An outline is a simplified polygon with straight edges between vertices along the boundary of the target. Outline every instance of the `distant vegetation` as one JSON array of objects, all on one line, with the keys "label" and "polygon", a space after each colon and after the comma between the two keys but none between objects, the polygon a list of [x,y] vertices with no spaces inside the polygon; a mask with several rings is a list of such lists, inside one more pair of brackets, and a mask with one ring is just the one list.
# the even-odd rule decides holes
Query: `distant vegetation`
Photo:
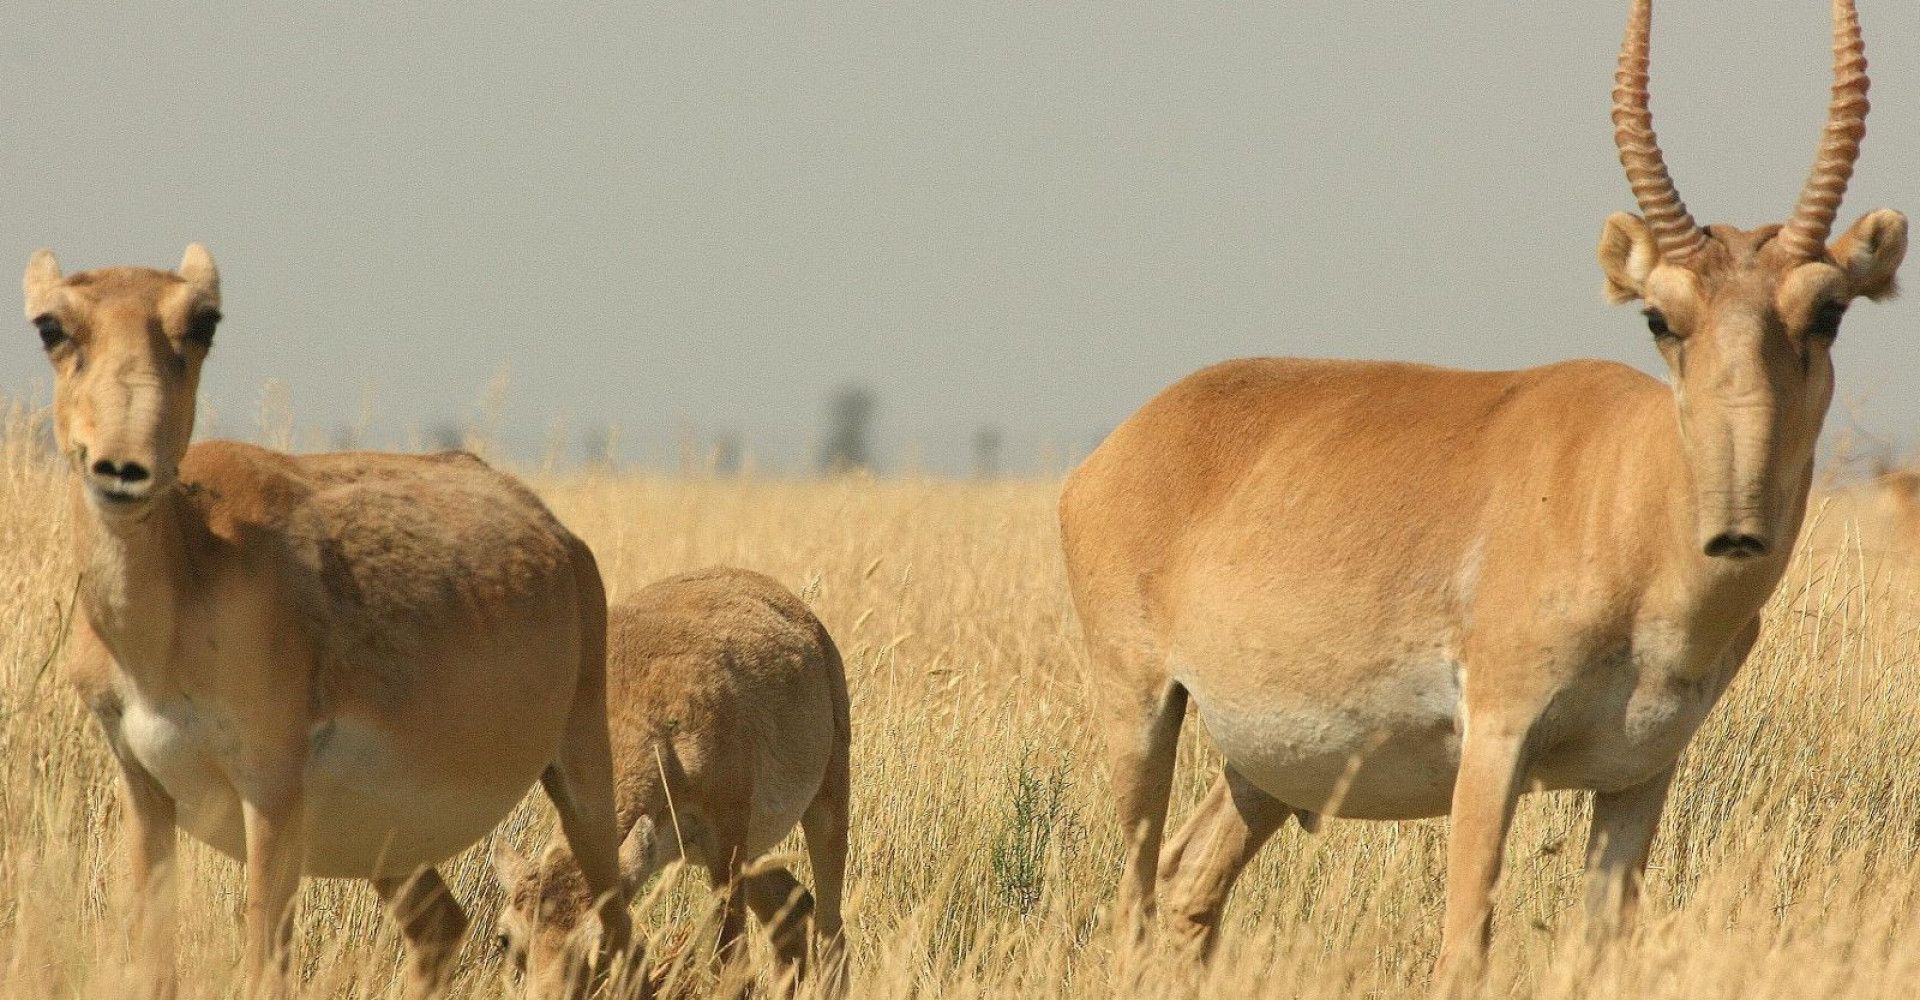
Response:
[{"label": "distant vegetation", "polygon": [[818,466],[825,472],[842,472],[874,468],[875,462],[872,440],[872,426],[878,404],[877,392],[863,384],[851,384],[835,390],[828,398],[825,434]]}]

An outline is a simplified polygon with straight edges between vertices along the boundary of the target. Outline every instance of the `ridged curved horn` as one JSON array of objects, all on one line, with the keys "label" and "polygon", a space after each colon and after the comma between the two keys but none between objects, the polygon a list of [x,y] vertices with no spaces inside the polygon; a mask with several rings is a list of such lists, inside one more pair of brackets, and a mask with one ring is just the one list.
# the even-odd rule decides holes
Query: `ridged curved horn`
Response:
[{"label": "ridged curved horn", "polygon": [[1621,163],[1662,256],[1674,263],[1683,262],[1705,244],[1706,237],[1681,200],[1666,167],[1652,125],[1648,89],[1651,0],[1634,0],[1618,63],[1612,117]]},{"label": "ridged curved horn", "polygon": [[1853,0],[1833,0],[1834,74],[1829,115],[1812,170],[1796,208],[1777,239],[1791,251],[1807,259],[1821,256],[1860,150],[1869,108],[1867,66],[1859,23]]}]

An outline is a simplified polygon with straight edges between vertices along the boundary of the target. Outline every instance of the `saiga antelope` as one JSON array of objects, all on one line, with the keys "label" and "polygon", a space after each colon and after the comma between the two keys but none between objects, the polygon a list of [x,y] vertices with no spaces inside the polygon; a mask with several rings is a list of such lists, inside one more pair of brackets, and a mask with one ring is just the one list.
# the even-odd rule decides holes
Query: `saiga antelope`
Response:
[{"label": "saiga antelope", "polygon": [[247,993],[285,988],[298,876],[369,878],[404,930],[410,994],[436,990],[457,953],[468,918],[431,867],[479,839],[513,807],[536,777],[544,783],[596,895],[610,953],[625,947],[630,924],[618,876],[604,688],[604,594],[593,556],[522,485],[466,454],[407,456],[366,453],[291,456],[229,441],[190,445],[198,380],[220,316],[220,283],[210,254],[194,243],[175,272],[118,267],[63,276],[50,251],[34,253],[24,276],[25,304],[55,371],[55,428],[60,449],[73,466],[71,494],[81,607],[67,670],[118,761],[128,820],[140,950],[157,994],[173,993],[175,827],[244,862]]},{"label": "saiga antelope", "polygon": [[[1818,432],[1833,389],[1830,349],[1849,300],[1891,296],[1908,231],[1902,214],[1877,210],[1826,244],[1865,129],[1867,76],[1853,3],[1835,0],[1833,103],[1814,167],[1789,221],[1750,230],[1695,224],[1670,181],[1651,127],[1646,90],[1650,0],[1635,0],[1620,55],[1613,116],[1621,159],[1643,214],[1608,217],[1597,250],[1609,300],[1641,300],[1670,385],[1610,362],[1574,361],[1519,372],[1469,372],[1393,363],[1259,359],[1212,366],[1170,387],[1122,424],[1070,477],[1060,507],[1073,596],[1087,636],[1119,817],[1130,841],[1116,911],[1132,941],[1147,934],[1157,883],[1172,937],[1204,956],[1233,880],[1286,818],[1324,811],[1376,820],[1451,815],[1446,909],[1437,981],[1479,968],[1488,941],[1490,902],[1517,796],[1534,788],[1595,791],[1588,855],[1590,909],[1616,919],[1633,903],[1678,755],[1757,640],[1760,610],[1781,576],[1805,509]],[[1224,770],[1190,821],[1161,849],[1177,735],[1190,698],[1225,758]]]},{"label": "saiga antelope", "polygon": [[1802,533],[1801,548],[1818,551],[1823,557],[1849,559],[1856,556],[1891,557],[1904,564],[1920,555],[1920,469],[1883,466],[1869,480],[1833,490],[1813,502],[1814,511]]},{"label": "saiga antelope", "polygon": [[[619,856],[628,891],[635,892],[655,873],[681,856],[705,866],[715,887],[726,893],[717,955],[731,958],[749,906],[767,928],[781,963],[799,974],[808,952],[807,924],[811,922],[827,957],[837,955],[848,830],[850,729],[848,696],[841,658],[829,634],[803,602],[770,578],[744,570],[710,569],[671,577],[641,589],[609,612],[607,678],[619,829],[627,832]],[[508,900],[499,922],[499,943],[528,975],[530,996],[563,996],[562,981],[586,953],[577,933],[592,896],[566,846],[556,841],[531,863],[496,841],[495,868]],[[797,823],[804,827],[818,902],[782,867],[744,875],[743,868],[776,846]]]}]

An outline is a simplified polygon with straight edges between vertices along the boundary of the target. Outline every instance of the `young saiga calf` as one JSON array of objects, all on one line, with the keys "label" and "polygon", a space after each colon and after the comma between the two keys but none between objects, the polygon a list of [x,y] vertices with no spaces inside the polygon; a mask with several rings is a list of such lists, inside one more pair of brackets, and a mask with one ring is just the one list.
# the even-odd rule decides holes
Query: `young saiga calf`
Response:
[{"label": "young saiga calf", "polygon": [[55,372],[55,431],[70,467],[79,611],[67,673],[99,724],[122,774],[140,957],[149,996],[173,995],[175,829],[179,827],[245,865],[245,971],[249,995],[286,988],[295,894],[300,875],[369,878],[404,930],[410,995],[436,992],[457,952],[468,920],[432,867],[488,833],[539,777],[553,801],[600,908],[608,949],[624,948],[630,924],[618,877],[604,690],[604,595],[593,555],[520,484],[466,453],[428,456],[352,453],[294,456],[233,442],[190,444],[199,376],[220,319],[220,280],[209,253],[191,244],[176,272],[123,266],[64,276],[50,251],[35,253],[24,276],[25,305]]},{"label": "young saiga calf", "polygon": [[[810,917],[824,956],[837,956],[848,832],[850,723],[847,688],[840,656],[828,632],[797,597],[766,576],[736,569],[709,569],[668,578],[644,588],[609,611],[608,693],[619,828],[627,834],[619,852],[622,876],[630,893],[676,858],[703,865],[726,900],[717,949],[723,961],[735,957],[747,907],[765,924],[781,963],[800,974],[808,952],[806,925]],[[576,995],[590,929],[580,925],[594,895],[567,846],[555,839],[536,862],[523,859],[502,844],[494,851],[495,870],[508,895],[498,940],[528,979],[532,997]],[[743,868],[775,847],[798,822],[803,828],[816,882],[811,896],[781,867],[745,876]]]}]

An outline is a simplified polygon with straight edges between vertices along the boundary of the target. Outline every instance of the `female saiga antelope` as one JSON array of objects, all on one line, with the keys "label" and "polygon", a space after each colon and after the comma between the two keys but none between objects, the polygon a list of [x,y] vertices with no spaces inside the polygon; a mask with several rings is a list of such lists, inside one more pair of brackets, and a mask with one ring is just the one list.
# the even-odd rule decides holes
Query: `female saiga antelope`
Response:
[{"label": "female saiga antelope", "polygon": [[25,303],[56,372],[55,423],[60,448],[71,460],[81,616],[69,665],[72,680],[100,724],[122,774],[143,950],[160,994],[172,993],[175,825],[245,864],[248,992],[285,980],[298,876],[368,877],[404,928],[412,993],[436,989],[457,952],[467,918],[431,867],[485,835],[540,777],[596,891],[610,893],[600,912],[610,950],[625,946],[630,921],[619,887],[604,690],[604,595],[592,554],[521,485],[464,453],[421,457],[361,453],[291,456],[228,441],[189,445],[198,379],[219,318],[220,286],[212,258],[195,243],[176,272],[114,267],[63,277],[51,252],[36,252],[25,273]]},{"label": "female saiga antelope", "polygon": [[1833,490],[1813,501],[1818,521],[1804,527],[1800,547],[1818,552],[1824,557],[1853,558],[1857,556],[1892,557],[1904,563],[1920,555],[1920,469],[1882,467],[1867,481]]},{"label": "female saiga antelope", "polygon": [[[1867,105],[1863,50],[1851,0],[1834,0],[1836,59],[1830,120],[1800,202],[1785,226],[1699,228],[1668,179],[1652,130],[1645,89],[1651,0],[1635,0],[1621,55],[1614,114],[1620,156],[1645,218],[1622,213],[1606,220],[1598,252],[1611,300],[1641,299],[1671,387],[1615,364],[1583,360],[1516,372],[1465,372],[1402,364],[1264,359],[1219,364],[1170,387],[1118,428],[1069,479],[1060,517],[1074,597],[1088,638],[1120,818],[1131,840],[1118,906],[1124,926],[1143,935],[1158,881],[1173,934],[1204,955],[1233,879],[1286,817],[1324,811],[1379,820],[1451,814],[1447,905],[1439,975],[1477,968],[1487,942],[1489,903],[1517,796],[1530,789],[1594,789],[1589,904],[1617,915],[1634,896],[1678,755],[1756,641],[1759,611],[1780,577],[1805,508],[1817,435],[1833,387],[1829,351],[1849,300],[1890,296],[1907,241],[1904,216],[1876,210],[1829,246],[1825,242],[1860,145]],[[1227,762],[1193,819],[1160,852],[1177,734],[1190,697]]]},{"label": "female saiga antelope", "polygon": [[[667,578],[637,592],[609,612],[607,678],[620,830],[628,831],[619,855],[628,890],[635,891],[671,860],[684,856],[706,867],[714,884],[728,892],[718,948],[726,956],[743,927],[743,902],[768,928],[781,961],[798,969],[808,950],[805,928],[809,915],[829,954],[836,950],[848,832],[850,723],[846,681],[836,644],[802,601],[770,578],[740,569],[710,569]],[[496,872],[509,897],[499,925],[501,943],[529,977],[532,995],[555,996],[563,970],[578,966],[575,928],[592,897],[570,852],[556,841],[532,864],[500,844],[495,853]],[[796,823],[802,824],[815,875],[818,904],[780,867],[743,877],[741,868],[775,847]]]}]

